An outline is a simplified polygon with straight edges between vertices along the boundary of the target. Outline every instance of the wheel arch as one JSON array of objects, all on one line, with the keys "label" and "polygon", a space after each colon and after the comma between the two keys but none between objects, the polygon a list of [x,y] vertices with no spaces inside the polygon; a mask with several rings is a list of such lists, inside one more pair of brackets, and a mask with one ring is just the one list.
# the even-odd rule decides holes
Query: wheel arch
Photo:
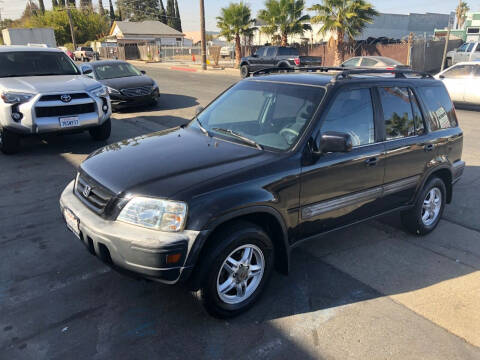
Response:
[{"label": "wheel arch", "polygon": [[290,250],[287,229],[283,218],[279,212],[273,208],[268,206],[255,206],[235,211],[224,215],[216,219],[207,225],[208,231],[208,235],[202,244],[196,259],[189,286],[193,290],[198,290],[205,271],[203,267],[202,260],[210,249],[216,245],[213,241],[216,233],[233,223],[239,221],[245,221],[250,222],[260,227],[267,232],[275,248],[275,269],[279,272],[286,275],[288,274],[290,265]]},{"label": "wheel arch", "polygon": [[451,203],[453,195],[453,188],[452,181],[453,177],[451,168],[446,165],[443,166],[435,167],[426,174],[417,192],[416,198],[418,197],[421,191],[424,187],[427,182],[434,177],[440,178],[444,183],[447,191],[446,198],[446,202],[447,204]]}]

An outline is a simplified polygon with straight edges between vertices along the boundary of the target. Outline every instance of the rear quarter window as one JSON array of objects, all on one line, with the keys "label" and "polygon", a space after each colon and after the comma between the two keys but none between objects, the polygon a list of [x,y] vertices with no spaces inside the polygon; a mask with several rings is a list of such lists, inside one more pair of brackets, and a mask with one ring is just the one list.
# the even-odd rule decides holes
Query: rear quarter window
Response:
[{"label": "rear quarter window", "polygon": [[430,128],[430,131],[435,131],[448,128],[455,127],[458,125],[457,119],[455,113],[453,104],[446,90],[443,86],[433,86],[429,87],[425,87],[419,88],[419,92],[421,95],[429,113],[428,120]]}]

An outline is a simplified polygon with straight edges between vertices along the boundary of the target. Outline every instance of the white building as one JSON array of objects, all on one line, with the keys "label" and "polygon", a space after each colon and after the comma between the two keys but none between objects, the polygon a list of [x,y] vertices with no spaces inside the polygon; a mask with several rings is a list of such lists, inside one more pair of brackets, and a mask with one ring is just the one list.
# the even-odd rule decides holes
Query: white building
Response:
[{"label": "white building", "polygon": [[[185,35],[178,31],[159,21],[147,21],[139,22],[119,21],[115,21],[112,25],[108,38],[108,40],[126,44],[127,43],[136,43],[143,42],[154,43],[160,46],[183,46]],[[190,44],[192,42],[186,41]]]}]

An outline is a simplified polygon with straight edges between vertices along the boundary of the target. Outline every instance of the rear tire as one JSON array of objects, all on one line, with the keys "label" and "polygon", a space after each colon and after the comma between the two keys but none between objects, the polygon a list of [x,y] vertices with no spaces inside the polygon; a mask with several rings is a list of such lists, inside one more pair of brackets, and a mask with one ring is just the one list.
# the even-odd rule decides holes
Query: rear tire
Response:
[{"label": "rear tire", "polygon": [[248,65],[242,65],[240,69],[240,74],[243,79],[246,78],[248,78],[250,75],[250,73]]},{"label": "rear tire", "polygon": [[434,177],[428,181],[423,188],[413,208],[407,211],[401,213],[402,222],[408,231],[416,235],[426,235],[435,229],[441,218],[445,207],[446,191],[445,183],[439,177]]},{"label": "rear tire", "polygon": [[109,119],[106,121],[101,125],[97,127],[90,129],[89,132],[92,138],[96,141],[103,141],[107,140],[110,136],[111,132],[111,119]]},{"label": "rear tire", "polygon": [[199,269],[203,277],[199,292],[201,301],[207,312],[214,317],[223,318],[234,317],[247,310],[259,299],[269,278],[274,262],[274,249],[271,239],[263,229],[252,223],[241,221],[218,232],[212,240],[216,246],[210,250]]},{"label": "rear tire", "polygon": [[0,128],[0,149],[4,154],[8,155],[13,154],[18,152],[20,148],[20,137],[19,135],[8,130],[3,128]]}]

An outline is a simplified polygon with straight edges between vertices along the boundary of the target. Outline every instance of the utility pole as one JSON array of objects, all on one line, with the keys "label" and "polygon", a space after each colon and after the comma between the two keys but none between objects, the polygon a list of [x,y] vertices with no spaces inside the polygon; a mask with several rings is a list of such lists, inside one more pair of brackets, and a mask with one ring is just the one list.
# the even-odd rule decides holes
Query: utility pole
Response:
[{"label": "utility pole", "polygon": [[443,54],[441,67],[441,71],[443,71],[445,67],[447,51],[448,51],[448,46],[451,29],[451,28],[450,24],[448,27],[447,34],[445,42],[445,45]]},{"label": "utility pole", "polygon": [[207,69],[206,47],[206,43],[205,22],[205,17],[204,0],[200,0],[200,15],[201,35],[201,54],[202,60],[201,58],[202,64],[202,69],[205,70]]},{"label": "utility pole", "polygon": [[66,9],[69,21],[71,35],[74,52],[76,49],[76,42],[75,38],[73,22],[70,9],[70,4],[67,4],[67,5]]}]

